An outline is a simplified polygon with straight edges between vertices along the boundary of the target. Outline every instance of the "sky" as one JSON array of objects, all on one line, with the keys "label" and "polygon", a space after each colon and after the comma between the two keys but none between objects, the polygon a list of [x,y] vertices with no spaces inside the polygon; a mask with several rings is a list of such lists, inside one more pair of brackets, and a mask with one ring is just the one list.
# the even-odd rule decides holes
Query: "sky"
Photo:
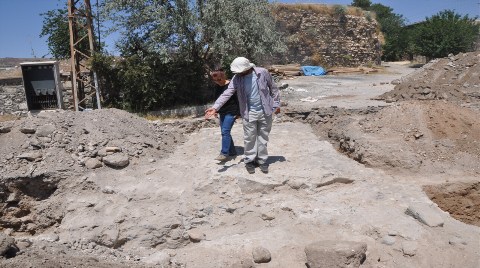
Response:
[{"label": "sky", "polygon": [[[67,0],[0,0],[0,58],[8,57],[21,58],[33,58],[50,57],[46,41],[46,37],[39,38],[42,26],[43,18],[40,14],[54,9],[61,8],[67,3]],[[450,9],[461,15],[467,15],[470,17],[480,16],[480,0],[371,0],[372,3],[378,3],[392,8],[394,13],[402,15],[407,20],[407,24],[418,22],[439,12],[446,9]],[[300,1],[294,0],[276,0],[276,2],[293,3],[311,3],[348,5],[352,3],[352,0],[322,0],[324,1],[304,0]],[[111,52],[115,54],[114,43],[115,39],[114,35],[109,37],[102,37],[107,44],[107,49]],[[91,0],[91,4],[94,5],[96,1]]]}]

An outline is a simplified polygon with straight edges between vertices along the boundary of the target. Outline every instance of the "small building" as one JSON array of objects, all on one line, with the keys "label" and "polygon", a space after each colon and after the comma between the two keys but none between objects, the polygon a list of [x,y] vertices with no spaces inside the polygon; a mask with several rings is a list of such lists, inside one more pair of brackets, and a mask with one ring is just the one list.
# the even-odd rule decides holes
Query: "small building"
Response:
[{"label": "small building", "polygon": [[60,109],[64,108],[62,93],[62,86],[60,78],[59,61],[45,61],[43,62],[24,62],[19,65],[21,65],[22,75],[26,98],[27,102],[28,110],[39,110]]}]

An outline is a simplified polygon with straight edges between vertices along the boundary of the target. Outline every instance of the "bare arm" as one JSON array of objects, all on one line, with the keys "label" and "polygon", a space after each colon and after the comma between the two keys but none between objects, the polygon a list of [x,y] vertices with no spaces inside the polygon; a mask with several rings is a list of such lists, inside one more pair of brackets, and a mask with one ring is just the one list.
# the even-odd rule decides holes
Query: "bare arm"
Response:
[{"label": "bare arm", "polygon": [[233,86],[233,82],[230,82],[228,87],[217,99],[212,107],[207,109],[205,112],[205,119],[208,119],[215,115],[220,108],[225,104],[236,91],[235,87]]}]

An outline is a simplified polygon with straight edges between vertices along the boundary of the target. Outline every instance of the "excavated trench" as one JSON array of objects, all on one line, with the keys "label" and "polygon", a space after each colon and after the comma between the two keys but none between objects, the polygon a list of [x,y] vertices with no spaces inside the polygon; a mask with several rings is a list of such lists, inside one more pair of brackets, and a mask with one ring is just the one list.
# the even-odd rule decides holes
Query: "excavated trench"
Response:
[{"label": "excavated trench", "polygon": [[428,185],[423,187],[425,192],[431,200],[437,204],[441,209],[449,213],[454,218],[462,222],[480,227],[480,182],[471,183],[463,182],[461,183],[452,183],[437,185]]},{"label": "excavated trench", "polygon": [[[54,204],[50,198],[55,195],[59,194],[59,183],[62,179],[49,175],[44,174],[39,176],[10,178],[0,185],[0,204],[2,208],[0,212],[0,230],[9,233],[20,233],[32,235],[39,234],[50,228],[55,228],[62,222],[63,216],[61,209],[61,204]],[[363,164],[369,165],[364,160],[357,157],[353,154],[355,141],[347,136],[335,135],[332,129],[338,126],[338,121],[347,122],[351,118],[359,118],[380,112],[385,107],[370,107],[362,109],[346,109],[334,107],[316,108],[306,111],[284,110],[282,121],[292,121],[310,124],[319,138],[330,141],[338,151]],[[448,212],[456,219],[465,223],[480,226],[480,183],[471,183],[435,185],[424,186],[424,190],[431,199],[442,209]],[[119,241],[114,246],[104,245],[108,247],[115,248],[122,247],[123,241]],[[211,127],[211,123],[193,128],[196,130],[202,127]]]},{"label": "excavated trench", "polygon": [[[369,160],[363,158],[363,154],[355,153],[358,148],[358,142],[348,135],[344,135],[345,132],[336,130],[338,127],[353,121],[353,117],[360,118],[369,114],[377,113],[385,107],[371,107],[363,109],[344,109],[333,107],[328,108],[316,108],[309,111],[291,111],[284,113],[287,117],[286,121],[297,121],[310,124],[319,138],[329,140],[339,152],[362,164],[369,166]],[[449,213],[453,218],[470,225],[480,226],[480,182],[460,182],[456,183],[449,183],[438,185],[429,185],[422,187],[429,198],[439,206],[443,210]],[[398,166],[395,168],[402,168],[407,171],[412,169],[407,166]],[[384,167],[374,166],[374,168],[384,168],[389,169],[390,167],[386,166]]]},{"label": "excavated trench", "polygon": [[2,208],[0,212],[0,228],[10,233],[14,232],[25,233],[33,235],[53,226],[61,222],[61,218],[45,213],[45,208],[41,206],[56,192],[59,179],[48,177],[50,176],[44,174],[32,177],[23,177],[11,178],[4,181],[0,187],[0,205]]}]

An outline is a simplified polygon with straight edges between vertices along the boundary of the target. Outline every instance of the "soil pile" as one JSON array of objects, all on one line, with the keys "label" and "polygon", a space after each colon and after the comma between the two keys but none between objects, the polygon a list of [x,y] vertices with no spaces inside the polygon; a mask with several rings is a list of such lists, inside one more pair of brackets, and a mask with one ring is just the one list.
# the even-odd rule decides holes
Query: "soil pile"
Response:
[{"label": "soil pile", "polygon": [[78,113],[71,111],[61,111],[43,112],[33,116],[13,121],[1,122],[0,147],[0,153],[5,156],[0,163],[0,171],[2,178],[8,178],[37,176],[41,174],[66,174],[70,175],[79,174],[87,169],[93,169],[108,165],[112,167],[122,167],[127,165],[158,158],[173,150],[175,144],[182,141],[182,132],[178,132],[176,127],[161,126],[153,124],[144,119],[121,110],[113,109],[105,109],[88,112]]},{"label": "soil pile", "polygon": [[391,91],[383,94],[376,99],[391,101],[412,100],[438,100],[459,101],[466,100],[472,97],[476,98],[480,97],[480,52],[475,52],[463,53],[445,58],[433,60],[414,73],[401,79],[400,83]]},{"label": "soil pile", "polygon": [[154,161],[173,151],[176,145],[184,141],[184,134],[190,133],[211,122],[203,120],[187,120],[171,122],[150,122],[145,119],[122,110],[114,109],[103,109],[80,113],[71,111],[48,111],[15,120],[0,122],[0,154],[4,156],[0,161],[0,178],[32,177],[42,174],[69,176],[83,173],[87,170],[104,167],[121,168],[131,164],[135,165],[143,162]]},{"label": "soil pile", "polygon": [[387,169],[393,168],[405,172],[449,173],[454,171],[476,174],[480,174],[480,120],[476,111],[443,101],[409,101],[386,107],[378,112],[355,116],[342,116],[335,120],[328,128],[329,137],[337,141],[341,150],[354,159],[369,166]]},{"label": "soil pile", "polygon": [[480,170],[480,123],[478,111],[474,109],[478,102],[477,96],[480,96],[480,52],[463,53],[432,61],[415,72],[403,77],[393,90],[380,95],[377,99],[382,99],[388,102],[403,101],[375,112],[365,113],[354,116],[348,115],[340,115],[320,130],[328,129],[329,137],[337,141],[339,145],[339,149],[358,161],[373,167],[388,169],[392,168],[409,173],[422,171],[428,173],[458,173],[479,174]]}]

